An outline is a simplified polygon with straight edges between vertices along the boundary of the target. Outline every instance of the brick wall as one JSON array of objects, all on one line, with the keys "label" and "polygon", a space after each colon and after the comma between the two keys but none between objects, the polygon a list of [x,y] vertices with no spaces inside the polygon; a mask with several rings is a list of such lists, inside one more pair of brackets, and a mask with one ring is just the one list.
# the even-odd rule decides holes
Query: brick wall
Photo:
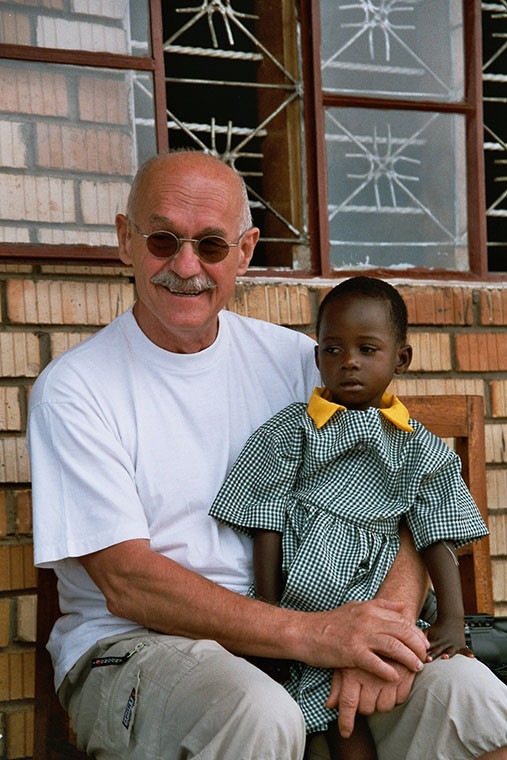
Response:
[{"label": "brick wall", "polygon": [[[129,269],[117,267],[45,266],[4,264],[0,266],[0,734],[0,758],[30,758],[33,739],[33,677],[36,603],[35,598],[36,577],[32,562],[30,484],[24,438],[28,397],[36,375],[50,360],[112,320],[130,304],[135,294]],[[485,396],[487,477],[495,608],[497,615],[507,614],[507,335],[507,287],[474,285],[426,284],[399,284],[408,305],[414,360],[409,373],[394,383],[399,394],[474,393]],[[318,305],[330,283],[272,282],[243,278],[229,307],[240,314],[261,318],[313,334]]]}]

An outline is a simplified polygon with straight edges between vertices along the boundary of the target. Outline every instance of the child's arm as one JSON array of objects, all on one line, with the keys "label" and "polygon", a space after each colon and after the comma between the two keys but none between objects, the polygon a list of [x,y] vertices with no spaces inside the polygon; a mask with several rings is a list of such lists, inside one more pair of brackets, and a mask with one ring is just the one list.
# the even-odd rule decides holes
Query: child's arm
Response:
[{"label": "child's arm", "polygon": [[273,531],[257,529],[254,534],[253,549],[253,562],[255,582],[256,597],[272,604],[279,604],[283,591],[282,568],[282,533]]},{"label": "child's arm", "polygon": [[[282,564],[282,533],[270,530],[258,529],[254,532],[253,547],[253,560],[256,598],[272,604],[279,604],[283,591]],[[249,657],[250,661],[278,682],[283,683],[289,681],[289,662],[282,660],[278,660],[262,657]]]},{"label": "child's arm", "polygon": [[464,614],[461,585],[458,564],[454,549],[447,542],[439,541],[428,546],[421,551],[421,555],[430,575],[437,599],[437,622],[431,626],[427,633],[431,646],[429,652],[431,659],[441,655],[446,659],[458,653],[473,657],[472,651],[466,646],[464,631]]}]

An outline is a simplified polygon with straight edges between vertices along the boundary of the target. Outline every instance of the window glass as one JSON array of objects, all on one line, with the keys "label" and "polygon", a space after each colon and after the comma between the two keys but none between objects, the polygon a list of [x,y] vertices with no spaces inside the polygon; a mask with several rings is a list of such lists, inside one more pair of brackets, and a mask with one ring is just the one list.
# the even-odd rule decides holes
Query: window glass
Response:
[{"label": "window glass", "polygon": [[1,62],[2,100],[0,116],[0,241],[60,244],[117,245],[113,225],[116,212],[124,211],[131,180],[139,163],[156,151],[154,123],[152,74],[143,72],[10,61]]},{"label": "window glass", "polygon": [[5,43],[96,52],[105,52],[132,55],[150,55],[149,34],[149,14],[147,0],[137,0],[130,2],[126,0],[29,0],[9,0],[8,5],[0,0],[0,43]]},{"label": "window glass", "polygon": [[331,92],[429,100],[458,101],[464,98],[463,36],[462,0],[445,0],[441,2],[421,2],[417,0],[404,0],[400,2],[372,2],[368,0],[321,0],[321,57],[323,89]]},{"label": "window glass", "polygon": [[326,113],[326,140],[328,167],[328,204],[331,251],[332,268],[369,267],[411,268],[415,266],[464,270],[468,269],[465,157],[465,122],[463,116],[430,112],[345,108],[329,108]]}]

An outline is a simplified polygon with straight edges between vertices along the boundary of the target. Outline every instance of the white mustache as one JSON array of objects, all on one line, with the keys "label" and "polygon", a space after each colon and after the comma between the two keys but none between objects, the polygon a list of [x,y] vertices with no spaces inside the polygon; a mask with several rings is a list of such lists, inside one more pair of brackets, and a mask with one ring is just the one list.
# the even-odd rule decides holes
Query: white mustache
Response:
[{"label": "white mustache", "polygon": [[203,275],[198,275],[185,279],[181,278],[171,270],[160,271],[151,278],[150,282],[154,284],[158,284],[163,286],[174,292],[183,293],[198,293],[207,290],[211,290],[216,288],[216,283],[207,276]]}]

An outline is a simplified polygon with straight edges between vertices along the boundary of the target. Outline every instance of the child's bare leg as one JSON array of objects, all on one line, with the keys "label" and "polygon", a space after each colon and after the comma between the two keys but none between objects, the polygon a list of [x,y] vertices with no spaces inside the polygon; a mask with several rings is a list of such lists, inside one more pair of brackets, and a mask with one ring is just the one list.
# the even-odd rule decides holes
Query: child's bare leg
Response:
[{"label": "child's bare leg", "polygon": [[330,723],[326,732],[326,737],[330,752],[331,760],[376,760],[377,756],[375,745],[372,738],[366,718],[357,714],[353,731],[349,738],[343,738],[339,733],[336,720]]}]

